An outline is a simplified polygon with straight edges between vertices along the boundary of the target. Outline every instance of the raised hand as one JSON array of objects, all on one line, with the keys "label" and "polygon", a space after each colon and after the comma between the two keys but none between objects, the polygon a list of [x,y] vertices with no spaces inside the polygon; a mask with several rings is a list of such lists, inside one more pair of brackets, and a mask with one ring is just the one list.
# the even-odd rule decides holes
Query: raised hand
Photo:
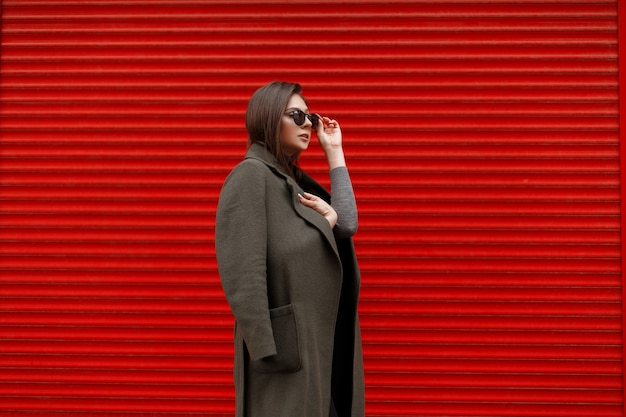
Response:
[{"label": "raised hand", "polygon": [[318,140],[325,154],[329,164],[329,168],[332,169],[339,166],[345,166],[345,159],[342,146],[342,134],[341,129],[337,121],[325,116],[320,116],[320,120],[316,132]]},{"label": "raised hand", "polygon": [[300,201],[303,205],[311,208],[323,216],[329,223],[332,229],[336,225],[338,218],[336,211],[325,201],[321,198],[312,194],[304,192],[304,195],[298,194]]}]

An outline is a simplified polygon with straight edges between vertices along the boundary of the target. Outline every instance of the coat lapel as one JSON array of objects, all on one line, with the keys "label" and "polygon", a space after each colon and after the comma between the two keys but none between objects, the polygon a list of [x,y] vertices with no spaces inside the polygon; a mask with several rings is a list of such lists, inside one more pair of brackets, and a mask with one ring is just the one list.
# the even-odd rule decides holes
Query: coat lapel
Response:
[{"label": "coat lapel", "polygon": [[305,191],[317,195],[329,203],[329,194],[325,189],[302,171],[303,184],[304,188],[297,184],[295,180],[285,172],[284,168],[280,166],[274,157],[270,154],[261,146],[257,144],[253,144],[249,149],[246,155],[246,159],[251,158],[259,160],[266,164],[272,172],[286,181],[290,191],[292,204],[297,214],[310,224],[319,230],[331,246],[337,257],[339,257],[337,245],[331,228],[326,219],[312,209],[301,204],[298,197],[298,193]]}]

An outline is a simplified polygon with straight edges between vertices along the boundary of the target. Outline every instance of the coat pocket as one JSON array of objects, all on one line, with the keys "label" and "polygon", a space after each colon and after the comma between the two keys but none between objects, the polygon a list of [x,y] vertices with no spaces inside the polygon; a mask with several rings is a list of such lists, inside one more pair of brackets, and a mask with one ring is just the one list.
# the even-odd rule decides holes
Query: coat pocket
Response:
[{"label": "coat pocket", "polygon": [[272,324],[272,329],[277,351],[277,354],[257,360],[251,361],[252,369],[257,372],[264,373],[294,372],[300,369],[301,365],[301,357],[300,353],[297,323],[294,305],[291,304],[270,310],[270,317]]}]

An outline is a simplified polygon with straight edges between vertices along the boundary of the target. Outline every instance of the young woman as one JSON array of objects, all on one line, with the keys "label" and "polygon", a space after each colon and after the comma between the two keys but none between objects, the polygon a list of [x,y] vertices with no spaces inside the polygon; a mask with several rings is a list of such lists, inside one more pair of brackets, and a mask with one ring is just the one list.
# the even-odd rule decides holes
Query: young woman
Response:
[{"label": "young woman", "polygon": [[[364,417],[364,389],[360,331],[357,310],[360,276],[351,238],[357,230],[356,204],[343,153],[341,129],[337,121],[310,113],[298,83],[273,82],[257,90],[250,99],[246,116],[246,126],[249,134],[248,149],[245,159],[234,168],[223,185],[217,211],[215,241],[219,271],[224,291],[235,318],[235,380],[237,417],[328,417]],[[331,194],[298,168],[298,157],[309,145],[314,131],[324,151],[330,168]]]}]

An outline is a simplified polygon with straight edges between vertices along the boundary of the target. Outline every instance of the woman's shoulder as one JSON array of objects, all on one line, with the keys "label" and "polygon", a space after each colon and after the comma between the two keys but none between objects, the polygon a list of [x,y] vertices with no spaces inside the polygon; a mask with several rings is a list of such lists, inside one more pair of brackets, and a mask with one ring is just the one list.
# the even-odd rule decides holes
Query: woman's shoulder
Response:
[{"label": "woman's shoulder", "polygon": [[252,174],[256,176],[259,175],[264,175],[270,171],[266,163],[260,160],[253,158],[245,158],[236,165],[230,172],[229,177],[236,176],[244,175],[248,175]]},{"label": "woman's shoulder", "polygon": [[238,163],[230,172],[224,180],[223,188],[228,189],[244,187],[251,189],[260,188],[266,181],[270,175],[271,171],[262,161],[250,158],[247,158]]}]

